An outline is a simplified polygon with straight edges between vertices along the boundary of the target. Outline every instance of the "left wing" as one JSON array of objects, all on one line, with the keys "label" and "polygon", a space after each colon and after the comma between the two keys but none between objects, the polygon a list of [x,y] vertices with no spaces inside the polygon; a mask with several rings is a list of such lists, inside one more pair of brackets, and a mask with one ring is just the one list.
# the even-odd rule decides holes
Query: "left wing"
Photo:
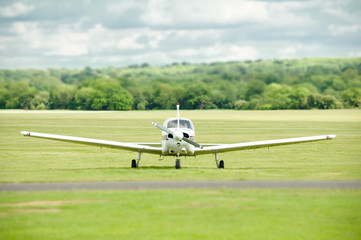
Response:
[{"label": "left wing", "polygon": [[[121,149],[137,152],[155,154],[162,155],[161,147],[148,146],[146,143],[141,144],[139,143],[128,143],[112,141],[103,140],[86,138],[67,136],[33,132],[21,131],[21,135],[27,136],[41,138],[66,142],[76,143],[80,144],[91,145],[102,147]],[[155,145],[154,143],[150,145]]]},{"label": "left wing", "polygon": [[306,137],[294,138],[282,139],[272,140],[258,141],[241,143],[229,144],[222,144],[214,146],[207,146],[202,148],[204,149],[196,148],[194,150],[194,155],[201,155],[215,153],[229,152],[232,151],[252,149],[268,147],[293,144],[308,142],[311,142],[325,140],[330,140],[336,137],[336,135],[323,135],[321,136],[316,136]]}]

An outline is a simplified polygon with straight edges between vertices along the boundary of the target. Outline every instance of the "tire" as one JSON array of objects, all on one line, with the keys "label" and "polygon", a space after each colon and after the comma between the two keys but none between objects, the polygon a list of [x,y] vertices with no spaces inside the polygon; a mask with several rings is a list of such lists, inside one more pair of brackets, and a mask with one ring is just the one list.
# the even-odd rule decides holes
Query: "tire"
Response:
[{"label": "tire", "polygon": [[137,168],[137,164],[135,159],[133,159],[131,163],[131,167],[133,168]]},{"label": "tire", "polygon": [[220,160],[218,168],[220,168],[224,169],[224,161],[222,160]]},{"label": "tire", "polygon": [[181,165],[180,160],[176,160],[176,164],[175,167],[176,169],[180,169],[181,167]]}]

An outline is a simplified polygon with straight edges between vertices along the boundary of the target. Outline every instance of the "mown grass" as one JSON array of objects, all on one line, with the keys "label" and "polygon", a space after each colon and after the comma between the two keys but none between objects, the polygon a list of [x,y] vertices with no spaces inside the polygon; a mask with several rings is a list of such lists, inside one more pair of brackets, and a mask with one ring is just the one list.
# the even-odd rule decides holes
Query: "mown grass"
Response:
[{"label": "mown grass", "polygon": [[[136,154],[122,151],[77,145],[23,137],[18,133],[23,130],[123,141],[160,142],[160,131],[151,126],[152,120],[161,123],[167,118],[175,116],[173,111],[127,112],[92,112],[48,111],[42,112],[0,111],[0,182],[34,182],[166,180],[287,179],[360,179],[361,173],[361,110],[311,111],[218,111],[182,111],[182,115],[192,119],[195,124],[197,141],[227,143],[326,134],[337,134],[337,138],[331,141],[221,154],[226,163],[226,169],[216,169],[212,155],[182,160],[182,170],[174,170],[174,159],[170,158],[159,161],[156,155],[143,155],[140,169],[130,169],[130,161]],[[281,190],[189,189],[185,190],[108,191],[22,192],[0,192],[0,239],[361,239],[360,190]]]},{"label": "mown grass", "polygon": [[117,191],[84,191],[62,192],[24,192],[0,193],[0,239],[7,239],[279,239],[360,239],[361,233],[361,216],[360,191],[346,190],[245,190],[213,189],[193,190],[184,190]]},{"label": "mown grass", "polygon": [[160,131],[151,125],[152,120],[161,124],[166,118],[175,116],[175,111],[88,112],[76,111],[0,111],[0,182],[50,182],[77,181],[117,181],[140,180],[233,180],[262,179],[361,179],[361,110],[297,111],[235,111],[215,110],[213,111],[182,111],[181,115],[193,120],[196,130],[196,141],[203,143],[227,143],[328,134],[337,134],[337,138],[331,141],[284,146],[267,149],[240,151],[219,155],[225,162],[225,170],[217,169],[212,155],[182,159],[182,170],[174,170],[174,158],[167,158],[158,162],[159,156],[143,154],[139,169],[130,169],[130,161],[138,154],[125,151],[73,144],[25,137],[19,134],[23,130],[128,142],[160,142]]}]

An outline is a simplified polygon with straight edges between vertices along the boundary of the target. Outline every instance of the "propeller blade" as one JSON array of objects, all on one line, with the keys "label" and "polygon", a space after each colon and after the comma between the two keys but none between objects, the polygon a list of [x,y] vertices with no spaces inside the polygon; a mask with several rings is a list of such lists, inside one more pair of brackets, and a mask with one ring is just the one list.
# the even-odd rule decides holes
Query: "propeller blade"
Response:
[{"label": "propeller blade", "polygon": [[185,137],[183,137],[182,140],[194,146],[202,149],[203,148],[202,145],[199,144],[194,141],[189,139]]},{"label": "propeller blade", "polygon": [[[170,131],[167,127],[166,129],[165,127],[154,122],[152,122],[153,125],[163,131],[168,133],[169,134],[175,135],[174,134],[171,130]],[[203,147],[199,144],[194,141],[189,139],[185,137],[183,137],[182,140],[194,146],[202,149]]]},{"label": "propeller blade", "polygon": [[165,128],[165,127],[154,122],[152,122],[153,125],[163,131],[169,133],[167,134],[172,134],[173,136],[173,132],[167,128]]}]

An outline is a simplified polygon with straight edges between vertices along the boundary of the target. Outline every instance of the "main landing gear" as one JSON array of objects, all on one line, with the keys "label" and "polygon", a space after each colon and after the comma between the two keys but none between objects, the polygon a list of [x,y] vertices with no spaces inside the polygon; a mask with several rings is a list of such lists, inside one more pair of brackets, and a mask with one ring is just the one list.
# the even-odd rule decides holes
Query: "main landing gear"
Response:
[{"label": "main landing gear", "polygon": [[224,169],[224,161],[222,160],[219,161],[218,157],[218,153],[215,153],[215,159],[217,167],[218,168]]},{"label": "main landing gear", "polygon": [[[137,160],[135,159],[134,158],[131,162],[131,168],[137,168],[139,167],[139,163],[141,158],[141,152],[138,152],[138,156]],[[215,153],[215,159],[217,168],[224,169],[224,162],[223,160],[219,160],[218,155],[218,153]],[[177,157],[175,163],[175,169],[180,169],[181,167],[180,154],[177,154]]]},{"label": "main landing gear", "polygon": [[138,155],[137,162],[134,158],[131,162],[131,166],[132,168],[136,168],[139,167],[139,163],[141,158],[141,152],[138,152]]}]

